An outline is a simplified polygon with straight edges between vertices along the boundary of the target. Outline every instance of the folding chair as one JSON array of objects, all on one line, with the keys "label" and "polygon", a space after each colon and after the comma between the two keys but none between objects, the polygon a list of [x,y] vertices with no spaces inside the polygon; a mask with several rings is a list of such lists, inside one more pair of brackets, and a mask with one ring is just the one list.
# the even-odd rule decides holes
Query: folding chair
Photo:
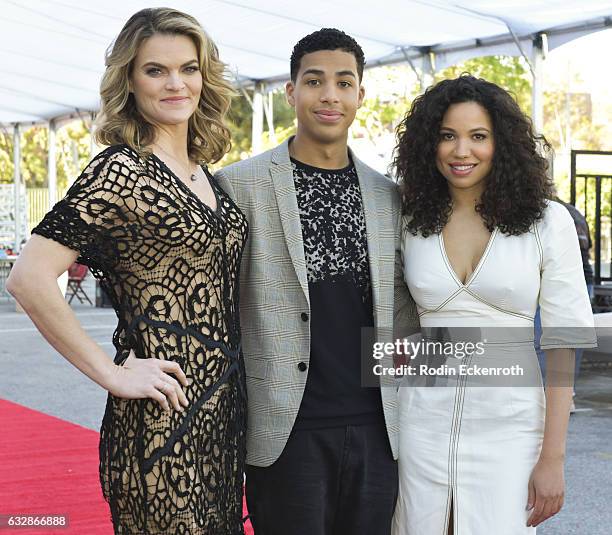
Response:
[{"label": "folding chair", "polygon": [[68,271],[69,276],[66,297],[70,305],[75,296],[76,296],[80,303],[84,303],[86,301],[93,305],[93,303],[87,295],[82,286],[82,284],[88,272],[88,267],[74,262],[70,267]]}]

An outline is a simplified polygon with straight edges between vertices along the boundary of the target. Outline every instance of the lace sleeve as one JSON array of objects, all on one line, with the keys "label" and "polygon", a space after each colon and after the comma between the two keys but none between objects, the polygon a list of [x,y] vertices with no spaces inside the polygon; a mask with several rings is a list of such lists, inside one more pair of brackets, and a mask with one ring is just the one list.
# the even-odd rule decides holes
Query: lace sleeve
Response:
[{"label": "lace sleeve", "polygon": [[133,157],[115,147],[111,147],[94,158],[76,180],[63,199],[59,201],[32,232],[60,243],[79,253],[78,262],[94,269],[103,271],[116,263],[129,238],[128,227],[132,218],[131,208],[134,191],[138,178],[138,166]]}]

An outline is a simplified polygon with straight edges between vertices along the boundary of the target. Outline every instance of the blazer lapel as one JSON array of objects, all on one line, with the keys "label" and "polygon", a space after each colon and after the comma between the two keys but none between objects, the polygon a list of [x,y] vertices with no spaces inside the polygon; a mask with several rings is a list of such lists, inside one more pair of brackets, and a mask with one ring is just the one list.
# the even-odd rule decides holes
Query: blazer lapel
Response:
[{"label": "blazer lapel", "polygon": [[373,175],[365,165],[350,151],[357,172],[363,206],[366,229],[367,242],[371,281],[374,307],[376,308],[380,301],[379,267],[380,261],[378,214],[376,195],[376,184]]},{"label": "blazer lapel", "polygon": [[281,222],[287,245],[299,282],[309,303],[308,283],[301,222],[299,212],[292,168],[289,155],[287,140],[276,148],[272,154],[270,172],[274,187]]}]

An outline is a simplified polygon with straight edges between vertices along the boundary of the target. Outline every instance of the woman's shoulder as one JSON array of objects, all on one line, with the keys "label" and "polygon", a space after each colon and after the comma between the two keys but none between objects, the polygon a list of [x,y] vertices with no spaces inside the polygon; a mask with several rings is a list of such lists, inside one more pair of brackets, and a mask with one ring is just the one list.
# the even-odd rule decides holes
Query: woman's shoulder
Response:
[{"label": "woman's shoulder", "polygon": [[567,208],[560,202],[552,200],[548,200],[541,219],[534,224],[535,230],[536,238],[540,244],[545,250],[549,247],[555,248],[570,240],[577,239],[577,235],[573,219]]},{"label": "woman's shoulder", "polygon": [[540,231],[558,231],[569,227],[574,228],[573,220],[569,211],[562,203],[554,200],[546,200],[546,206],[543,212],[543,217],[537,222],[537,226]]},{"label": "woman's shoulder", "polygon": [[117,179],[121,177],[126,180],[138,177],[139,175],[147,173],[145,162],[136,150],[126,144],[118,144],[107,147],[93,157],[83,174],[90,177],[92,179],[107,178]]},{"label": "woman's shoulder", "polygon": [[126,144],[115,144],[117,145],[108,146],[92,158],[92,162],[114,162],[126,164],[142,164],[142,159],[136,150]]}]

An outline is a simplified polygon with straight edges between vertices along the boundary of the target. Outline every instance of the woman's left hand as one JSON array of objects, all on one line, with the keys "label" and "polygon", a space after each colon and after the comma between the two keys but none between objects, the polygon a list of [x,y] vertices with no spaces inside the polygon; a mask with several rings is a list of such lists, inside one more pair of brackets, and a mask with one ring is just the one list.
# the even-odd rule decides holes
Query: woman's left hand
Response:
[{"label": "woman's left hand", "polygon": [[540,458],[533,470],[528,485],[528,499],[527,510],[533,510],[527,522],[527,526],[536,526],[559,512],[563,505],[565,488],[564,477],[564,463],[563,459],[554,459]]}]

